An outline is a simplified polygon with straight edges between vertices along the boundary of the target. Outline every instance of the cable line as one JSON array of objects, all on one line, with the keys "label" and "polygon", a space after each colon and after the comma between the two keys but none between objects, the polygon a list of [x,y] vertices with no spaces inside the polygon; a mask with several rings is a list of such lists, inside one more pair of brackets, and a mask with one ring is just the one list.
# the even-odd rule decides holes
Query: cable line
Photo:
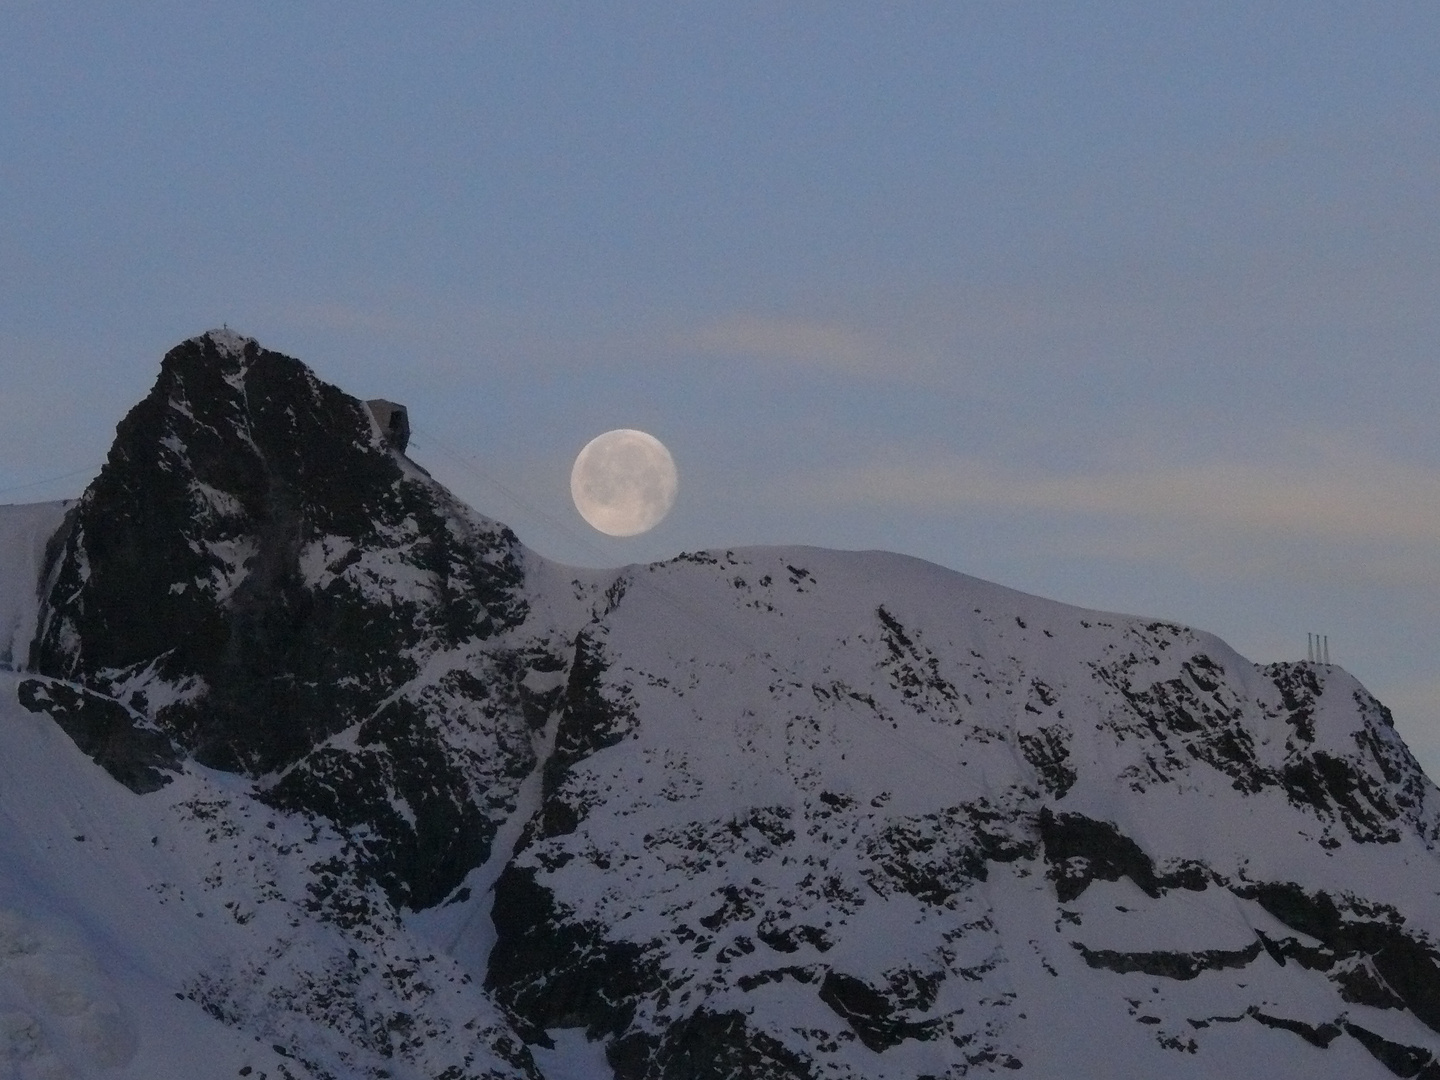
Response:
[{"label": "cable line", "polygon": [[[768,666],[772,671],[800,679],[800,668],[780,656],[757,648],[753,641],[722,625],[654,581],[637,573],[658,564],[638,564],[631,573],[620,573],[616,580],[651,591],[661,603],[699,628],[740,649],[744,658]],[[552,527],[603,560],[608,561],[611,557],[587,537],[577,534],[571,527],[535,506],[494,477],[470,456],[449,445],[433,433],[419,432],[422,441],[439,450],[459,468],[490,484],[525,514]],[[877,718],[883,720],[881,736],[884,740],[901,747],[918,760],[928,759],[934,753],[929,741],[919,738],[906,729],[909,721],[917,717],[912,713],[898,718],[881,713]],[[802,715],[786,709],[780,699],[772,697],[769,704],[783,727]],[[1012,729],[1010,750],[1015,752]],[[412,428],[412,444],[417,432]]]},{"label": "cable line", "polygon": [[429,443],[462,469],[483,480],[496,489],[526,515],[554,529],[586,549],[592,555],[605,562],[610,561],[610,556],[587,537],[574,532],[570,527],[522,497],[485,470],[471,457],[456,449],[429,431],[418,430],[412,430],[411,439],[412,445],[418,435],[422,443]]},{"label": "cable line", "polygon": [[[592,541],[520,496],[486,471],[470,456],[454,448],[429,431],[412,430],[412,444],[416,435],[440,451],[460,468],[493,486],[526,515],[551,527],[603,562],[611,561],[611,556]],[[748,657],[759,658],[760,654],[750,642],[694,609],[654,581],[640,577],[638,572],[623,573],[616,579],[649,590],[674,611],[685,616],[702,628],[741,648]],[[656,564],[641,564],[635,571],[651,568]]]},{"label": "cable line", "polygon": [[[637,573],[657,564],[640,564],[630,573],[620,573],[617,580],[652,592],[660,602],[699,628],[740,649],[745,659],[768,665],[773,671],[798,677],[798,670],[780,656],[758,649],[753,641],[722,625],[654,581]],[[422,441],[439,450],[459,468],[492,485],[524,513],[547,524],[604,560],[610,557],[587,537],[578,534],[567,525],[532,504],[495,478],[470,456],[449,445],[432,433],[412,430],[412,444],[418,432]],[[881,737],[900,746],[918,759],[927,759],[933,752],[928,744],[904,729],[906,719],[887,716],[881,718],[888,721]],[[780,702],[776,698],[771,704],[779,710],[777,717],[785,714]],[[796,717],[792,714],[783,717],[786,724]]]},{"label": "cable line", "polygon": [[0,488],[0,495],[7,494],[11,492],[37,487],[93,471],[99,468],[103,462],[88,465],[64,474],[21,484]]}]

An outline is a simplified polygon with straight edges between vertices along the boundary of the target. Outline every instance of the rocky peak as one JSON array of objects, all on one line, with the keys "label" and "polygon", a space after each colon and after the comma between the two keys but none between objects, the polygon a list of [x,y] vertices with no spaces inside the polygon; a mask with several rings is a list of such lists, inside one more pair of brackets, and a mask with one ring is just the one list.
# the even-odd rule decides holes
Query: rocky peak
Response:
[{"label": "rocky peak", "polygon": [[[211,331],[169,351],[152,391],[122,420],[105,466],[70,514],[53,555],[32,662],[36,671],[114,698],[137,719],[132,742],[153,748],[150,726],[199,763],[258,777],[283,776],[274,797],[357,827],[373,827],[377,849],[392,841],[464,849],[438,873],[407,855],[410,877],[447,881],[484,852],[494,826],[478,808],[487,798],[502,808],[513,795],[514,778],[493,791],[496,775],[528,770],[529,742],[513,738],[514,754],[486,754],[484,781],[441,747],[450,710],[479,709],[492,723],[525,725],[513,693],[495,693],[470,676],[422,702],[404,690],[424,668],[481,668],[506,653],[479,645],[522,624],[526,614],[522,552],[511,532],[456,503],[382,436],[367,405],[321,380],[305,365],[231,331]],[[421,769],[430,809],[395,809],[404,767]],[[471,834],[460,838],[439,835],[473,817]],[[344,751],[324,745],[347,731],[355,733]],[[134,748],[116,755],[135,771]],[[447,828],[422,819],[436,813]]]},{"label": "rocky peak", "polygon": [[1255,666],[1212,636],[1169,623],[1070,608],[896,555],[779,548],[685,554],[667,563],[590,573],[552,565],[522,549],[508,530],[469,511],[406,459],[394,403],[352,399],[293,360],[226,330],[187,341],[166,355],[155,389],[121,422],[109,460],[52,543],[30,675],[16,685],[16,707],[44,714],[151,813],[167,839],[204,832],[203,864],[187,888],[272,929],[224,929],[183,985],[205,1013],[273,1045],[288,1075],[438,1076],[450,1080],[612,1075],[619,1080],[935,1080],[980,1074],[1440,1076],[1440,792],[1418,767],[1380,704],[1340,667],[1310,662]]}]

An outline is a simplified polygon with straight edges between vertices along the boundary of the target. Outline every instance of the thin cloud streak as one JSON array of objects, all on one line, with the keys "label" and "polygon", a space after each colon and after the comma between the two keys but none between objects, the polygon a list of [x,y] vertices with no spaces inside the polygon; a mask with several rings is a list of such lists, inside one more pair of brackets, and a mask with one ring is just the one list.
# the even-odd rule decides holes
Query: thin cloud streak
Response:
[{"label": "thin cloud streak", "polygon": [[794,479],[786,485],[788,498],[800,497],[837,507],[903,508],[912,511],[947,513],[976,508],[1142,520],[1211,532],[1236,530],[1269,536],[1342,541],[1433,544],[1440,540],[1440,470],[1359,462],[1344,472],[1305,466],[1226,462],[1184,467],[1126,468],[1061,475],[1002,468],[984,460],[957,458],[913,463],[879,463]]}]

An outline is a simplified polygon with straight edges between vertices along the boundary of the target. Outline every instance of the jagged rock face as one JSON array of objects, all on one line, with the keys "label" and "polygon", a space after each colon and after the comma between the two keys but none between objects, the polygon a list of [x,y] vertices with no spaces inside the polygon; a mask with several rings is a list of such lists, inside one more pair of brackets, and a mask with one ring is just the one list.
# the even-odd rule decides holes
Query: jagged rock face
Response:
[{"label": "jagged rock face", "polygon": [[[896,556],[788,548],[694,554],[617,573],[566,571],[523,551],[508,530],[468,512],[384,440],[362,404],[250,340],[212,332],[170,352],[154,390],[122,423],[109,462],[54,540],[30,674],[15,681],[18,706],[45,715],[162,823],[135,862],[164,877],[160,902],[199,896],[230,920],[176,992],[223,1023],[272,1043],[285,1075],[527,1080],[608,1070],[618,1080],[945,1080],[972,1075],[1440,1077],[1440,793],[1411,758],[1382,706],[1341,669],[1308,663],[1255,667],[1213,637],[1170,624],[1072,609]],[[604,1066],[557,1058],[575,1030],[603,1047]],[[205,844],[177,868],[160,856]]]},{"label": "jagged rock face", "polygon": [[489,841],[534,759],[516,688],[529,663],[553,660],[540,649],[499,645],[527,616],[520,548],[511,532],[471,515],[388,447],[362,403],[318,379],[303,364],[237,336],[213,333],[184,343],[167,354],[154,389],[120,424],[107,464],[70,516],[56,559],[33,658],[40,673],[85,683],[145,715],[185,753],[204,765],[275,780],[267,794],[278,807],[316,812],[364,837],[359,855],[397,901],[419,908],[439,901],[488,853]]},{"label": "jagged rock face", "polygon": [[738,1062],[725,1076],[907,1078],[1017,1069],[1038,1076],[1073,1075],[1075,1048],[1090,1044],[1106,1075],[1245,1075],[1250,1031],[1287,1038],[1313,1075],[1431,1075],[1440,1045],[1440,795],[1410,757],[1383,708],[1340,670],[1306,663],[1256,669],[1215,639],[1176,626],[1066,609],[903,559],[790,549],[697,556],[629,572],[615,607],[588,630],[572,670],[541,810],[496,890],[497,941],[487,984],[505,1006],[536,1029],[580,1027],[606,1043],[619,1080],[675,1080],[696,1075],[693,1041],[703,1037],[710,1060]]}]

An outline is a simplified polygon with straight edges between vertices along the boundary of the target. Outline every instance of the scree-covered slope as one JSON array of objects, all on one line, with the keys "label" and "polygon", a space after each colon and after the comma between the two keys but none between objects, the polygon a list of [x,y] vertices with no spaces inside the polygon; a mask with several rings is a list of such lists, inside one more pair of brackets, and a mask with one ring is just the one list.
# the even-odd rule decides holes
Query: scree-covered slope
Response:
[{"label": "scree-covered slope", "polygon": [[1340,668],[1304,663],[1255,667],[1213,637],[1167,623],[1072,609],[893,554],[777,548],[689,554],[663,564],[599,573],[549,564],[448,495],[392,444],[365,407],[290,359],[226,331],[172,349],[151,394],[122,421],[106,468],[76,504],[0,509],[0,633],[15,671],[0,678],[0,1054],[15,1076],[329,1077],[910,1080],[981,1075],[1440,1077],[1440,797],[1366,690]]}]

